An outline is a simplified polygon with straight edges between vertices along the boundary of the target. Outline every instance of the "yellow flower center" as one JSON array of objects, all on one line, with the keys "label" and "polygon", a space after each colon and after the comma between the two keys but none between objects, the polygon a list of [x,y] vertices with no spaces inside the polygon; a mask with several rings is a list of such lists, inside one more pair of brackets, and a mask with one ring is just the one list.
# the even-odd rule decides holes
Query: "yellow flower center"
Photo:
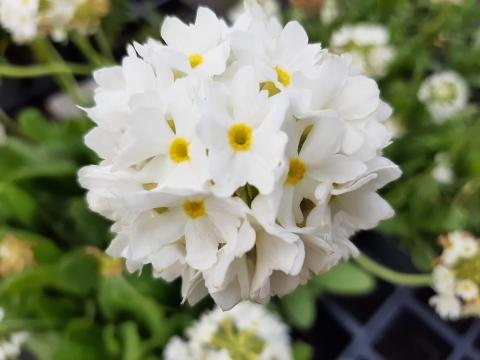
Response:
[{"label": "yellow flower center", "polygon": [[193,54],[189,56],[188,59],[193,70],[204,62],[203,56],[199,54]]},{"label": "yellow flower center", "polygon": [[306,167],[304,163],[304,162],[299,159],[291,159],[289,165],[289,171],[287,176],[286,183],[287,185],[294,186],[304,178],[306,171]]},{"label": "yellow flower center", "polygon": [[241,152],[247,151],[251,148],[253,140],[253,132],[252,128],[247,125],[243,123],[241,123],[232,126],[229,131],[228,136],[231,147],[236,151]]},{"label": "yellow flower center", "polygon": [[184,211],[187,216],[193,219],[201,218],[201,217],[205,216],[206,212],[205,204],[203,200],[198,200],[200,201],[185,201],[183,205]]},{"label": "yellow flower center", "polygon": [[189,142],[182,138],[177,138],[171,143],[169,152],[172,162],[176,163],[180,163],[191,160],[190,159],[189,154]]},{"label": "yellow flower center", "polygon": [[261,91],[265,90],[268,92],[269,96],[270,97],[271,97],[281,92],[280,91],[277,87],[276,87],[274,83],[269,81],[270,82],[264,82],[260,84],[260,87]]},{"label": "yellow flower center", "polygon": [[284,87],[288,87],[291,83],[291,76],[286,72],[279,67],[278,66],[274,68],[277,73],[277,79]]}]

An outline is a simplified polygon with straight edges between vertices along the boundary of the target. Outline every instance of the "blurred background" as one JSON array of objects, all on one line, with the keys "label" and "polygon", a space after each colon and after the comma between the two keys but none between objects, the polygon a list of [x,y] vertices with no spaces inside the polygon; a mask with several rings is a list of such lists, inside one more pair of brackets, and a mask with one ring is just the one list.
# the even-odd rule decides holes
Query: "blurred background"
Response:
[{"label": "blurred background", "polygon": [[[168,284],[152,278],[149,271],[132,275],[125,273],[121,261],[108,258],[103,252],[112,237],[108,222],[88,209],[76,177],[79,168],[98,160],[83,144],[83,135],[93,126],[49,76],[17,77],[13,72],[0,77],[0,242],[0,306],[7,313],[0,325],[0,341],[11,332],[25,331],[29,333],[21,357],[27,359],[161,359],[163,349],[172,335],[179,334],[212,303],[208,299],[193,308],[181,305],[179,283]],[[382,192],[397,212],[394,218],[381,224],[377,231],[358,234],[355,242],[367,255],[398,271],[413,273],[430,273],[440,251],[439,236],[454,230],[465,230],[478,235],[480,230],[480,3],[475,0],[297,0],[285,1],[259,0],[268,13],[279,17],[282,21],[297,20],[305,26],[311,40],[336,53],[349,52],[356,67],[378,80],[382,96],[395,110],[388,124],[395,138],[386,155],[402,168],[404,176]],[[353,262],[343,264],[269,306],[290,326],[297,359],[480,359],[480,324],[478,320],[444,321],[427,305],[433,290],[426,288],[404,287],[376,278]],[[105,41],[112,45],[111,61],[120,61],[129,42],[159,37],[159,28],[165,15],[175,14],[187,21],[193,19],[198,5],[207,5],[232,22],[242,8],[237,1],[205,0],[137,1],[111,0],[109,13],[102,19],[100,34],[92,34],[90,40],[100,51]],[[28,66],[42,63],[42,43],[27,46],[13,44],[7,31],[0,33],[0,65]],[[104,59],[88,58],[82,50],[82,39],[55,43],[55,50],[68,62],[98,66]],[[75,76],[81,87],[77,94],[86,106],[91,103],[93,86],[87,68],[84,74]]]}]

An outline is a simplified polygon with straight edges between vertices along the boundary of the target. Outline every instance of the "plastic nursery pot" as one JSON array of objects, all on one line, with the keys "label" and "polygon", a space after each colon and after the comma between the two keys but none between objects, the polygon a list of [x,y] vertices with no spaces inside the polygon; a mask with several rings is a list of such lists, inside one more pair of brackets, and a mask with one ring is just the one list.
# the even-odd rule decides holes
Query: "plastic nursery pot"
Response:
[{"label": "plastic nursery pot", "polygon": [[[428,300],[434,292],[428,288],[418,288],[398,287],[379,280],[375,291],[367,295],[354,297],[336,296],[325,296],[317,300],[317,321],[309,331],[293,331],[293,339],[303,341],[311,345],[314,351],[314,359],[395,360],[480,359],[480,320],[465,320],[457,322],[445,322],[428,306]],[[415,269],[405,254],[399,251],[394,242],[374,232],[367,232],[359,235],[355,242],[363,251],[375,260],[403,272],[415,272]]]}]

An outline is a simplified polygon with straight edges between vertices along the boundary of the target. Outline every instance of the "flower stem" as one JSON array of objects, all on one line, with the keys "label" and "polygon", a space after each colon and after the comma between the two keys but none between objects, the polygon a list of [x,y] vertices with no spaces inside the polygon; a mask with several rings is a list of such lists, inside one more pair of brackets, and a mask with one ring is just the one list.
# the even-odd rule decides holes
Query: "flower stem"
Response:
[{"label": "flower stem", "polygon": [[92,65],[100,67],[104,66],[107,62],[103,58],[102,56],[98,54],[96,50],[92,45],[87,37],[79,33],[72,33],[71,38],[72,41],[84,56]]},{"label": "flower stem", "polygon": [[354,259],[358,265],[373,275],[381,279],[397,285],[410,286],[429,286],[431,283],[431,274],[407,274],[398,272],[379,264],[368,257],[364,255],[360,255]]},{"label": "flower stem", "polygon": [[49,63],[51,64],[26,66],[4,65],[5,64],[0,65],[0,77],[21,78],[28,78],[48,76],[67,74],[82,75],[90,75],[94,69],[91,66],[79,64],[57,63]]},{"label": "flower stem", "polygon": [[95,39],[98,46],[104,58],[105,58],[109,60],[113,63],[114,61],[114,57],[112,49],[105,33],[101,27],[95,32]]},{"label": "flower stem", "polygon": [[[48,39],[44,38],[39,38],[33,45],[34,51],[39,59],[48,65],[55,64],[60,64],[67,66],[64,61],[61,55],[57,51],[52,43]],[[79,92],[77,83],[75,77],[70,73],[61,73],[54,76],[58,84],[71,98],[75,103],[81,105],[85,105],[85,102]]]}]

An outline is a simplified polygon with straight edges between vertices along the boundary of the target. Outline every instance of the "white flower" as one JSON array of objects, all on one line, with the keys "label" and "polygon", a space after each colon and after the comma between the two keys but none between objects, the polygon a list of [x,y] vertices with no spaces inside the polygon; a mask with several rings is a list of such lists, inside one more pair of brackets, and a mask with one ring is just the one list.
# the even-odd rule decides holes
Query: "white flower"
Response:
[{"label": "white flower", "polygon": [[37,34],[37,22],[38,0],[30,0],[26,1],[16,0],[2,0],[0,3],[0,25],[11,33],[15,42],[22,43],[34,39]]},{"label": "white flower", "polygon": [[[209,294],[222,309],[230,309],[244,299],[266,304],[273,295],[286,295],[315,275],[328,271],[341,260],[359,253],[349,239],[357,230],[373,228],[380,221],[393,215],[393,211],[376,191],[400,175],[399,167],[382,157],[383,149],[391,143],[391,136],[384,123],[393,112],[380,98],[377,83],[351,69],[350,58],[330,54],[318,44],[309,44],[306,32],[297,21],[282,27],[277,19],[270,18],[259,5],[250,4],[231,28],[208,10],[200,7],[195,24],[186,25],[176,18],[168,18],[161,29],[166,45],[155,40],[129,46],[121,65],[97,71],[94,76],[97,85],[94,108],[85,110],[97,125],[84,140],[102,159],[100,164],[83,168],[79,174],[81,185],[88,190],[87,198],[90,208],[113,221],[112,231],[117,235],[106,252],[111,256],[125,258],[127,270],[133,272],[152,264],[153,275],[168,281],[181,277],[183,301],[193,304]],[[185,350],[178,342],[171,351],[180,352]],[[221,358],[225,353],[215,352]]]},{"label": "white flower", "polygon": [[434,307],[438,314],[444,319],[451,320],[456,320],[460,318],[461,312],[461,303],[454,295],[445,294],[441,295],[437,295],[432,297],[429,301],[430,305]]},{"label": "white flower", "polygon": [[182,359],[191,360],[213,359],[218,360],[231,360],[236,354],[246,358],[254,358],[260,360],[268,360],[272,359],[285,360],[292,359],[288,329],[275,315],[269,313],[264,307],[247,302],[239,304],[235,309],[225,312],[218,308],[205,314],[186,331],[186,341],[177,337],[172,338],[166,348],[164,355],[166,360]]},{"label": "white flower", "polygon": [[333,33],[330,43],[330,46],[333,51],[339,53],[351,53],[354,67],[367,74],[376,78],[383,77],[386,73],[388,67],[395,55],[395,51],[393,47],[389,45],[389,37],[388,30],[381,25],[375,24],[358,24],[354,25],[346,25]]},{"label": "white flower", "polygon": [[454,181],[455,175],[448,157],[448,154],[444,153],[440,153],[435,156],[435,166],[432,171],[432,177],[438,182],[442,184],[450,184]]},{"label": "white flower", "polygon": [[455,287],[455,273],[448,268],[444,266],[437,266],[434,270],[432,275],[433,283],[435,290],[439,293],[452,293]]},{"label": "white flower", "polygon": [[430,299],[430,303],[443,318],[448,319],[457,319],[461,317],[480,316],[479,306],[480,302],[480,295],[479,291],[480,281],[479,273],[480,259],[479,243],[471,234],[464,232],[456,231],[444,236],[440,237],[439,241],[444,249],[441,255],[436,262],[432,275],[433,289],[439,294],[434,296]]},{"label": "white flower", "polygon": [[183,23],[176,17],[167,17],[162,25],[161,34],[163,39],[167,45],[166,53],[169,64],[177,70],[186,74],[192,73],[204,76],[210,76],[222,74],[225,70],[229,52],[228,44],[222,38],[222,31],[221,24],[217,17],[209,8],[199,7],[195,23],[187,25]]},{"label": "white flower", "polygon": [[185,254],[185,262],[194,269],[201,270],[207,270],[216,263],[218,246],[225,244],[226,249],[233,247],[232,251],[247,251],[255,244],[255,237],[250,225],[245,219],[246,207],[239,199],[217,198],[208,194],[195,193],[189,194],[181,190],[176,194],[160,188],[134,195],[128,199],[131,210],[141,211],[140,215],[133,221],[130,234],[131,242],[126,250],[129,258],[135,261],[141,261],[145,258],[150,258],[154,268],[162,268],[162,264],[156,266],[157,261],[161,262],[165,255],[161,253],[165,246],[176,244]]},{"label": "white flower", "polygon": [[248,183],[257,187],[261,193],[272,193],[278,169],[282,164],[284,149],[288,139],[281,129],[288,103],[282,96],[268,98],[267,91],[259,91],[259,80],[256,76],[253,68],[245,67],[238,71],[229,88],[223,87],[211,89],[208,107],[198,126],[198,133],[208,149],[209,167],[214,185],[213,191],[219,195],[226,196],[232,195],[236,189]]},{"label": "white flower", "polygon": [[425,104],[431,115],[433,121],[437,124],[441,124],[461,111],[466,107],[469,95],[469,90],[466,81],[457,73],[453,71],[444,71],[432,75],[425,79],[419,88],[418,95],[419,100]]}]

